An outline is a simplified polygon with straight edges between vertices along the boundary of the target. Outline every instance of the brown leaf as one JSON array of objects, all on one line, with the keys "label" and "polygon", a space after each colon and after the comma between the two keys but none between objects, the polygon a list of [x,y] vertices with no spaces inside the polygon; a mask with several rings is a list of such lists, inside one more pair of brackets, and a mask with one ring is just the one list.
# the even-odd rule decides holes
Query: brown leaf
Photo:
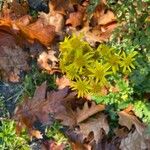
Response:
[{"label": "brown leaf", "polygon": [[64,27],[64,21],[65,23],[64,18],[64,16],[63,15],[59,13],[54,11],[50,11],[50,13],[49,14],[41,13],[40,14],[39,18],[43,20],[41,21],[45,23],[44,24],[48,25],[52,25],[55,26],[55,31],[59,33],[61,33]]},{"label": "brown leaf", "polygon": [[93,132],[94,136],[94,140],[98,143],[98,141],[102,139],[103,137],[103,129],[107,135],[109,131],[109,126],[105,115],[104,114],[100,114],[97,118],[91,118],[85,122],[84,123],[80,123],[79,126],[80,127],[80,131],[79,131],[82,136],[83,140],[88,137],[91,132]]},{"label": "brown leaf", "polygon": [[92,150],[92,147],[90,145],[86,144],[76,143],[78,142],[74,143],[76,142],[71,142],[70,141],[72,150]]},{"label": "brown leaf", "polygon": [[72,126],[70,125],[74,125],[76,121],[74,117],[74,114],[70,107],[67,107],[67,103],[73,99],[74,101],[75,97],[75,94],[72,93],[68,95],[68,88],[62,89],[64,90],[54,91],[47,94],[47,99],[45,99],[46,93],[46,83],[44,82],[41,86],[37,87],[37,88],[33,97],[32,100],[30,99],[25,100],[21,105],[19,105],[13,118],[18,121],[18,132],[22,130],[20,129],[25,126],[31,131],[34,130],[34,124],[37,120],[44,124],[50,123],[49,113],[53,115],[55,119],[58,119],[62,121],[62,124]]},{"label": "brown leaf", "polygon": [[51,11],[54,11],[64,15],[66,15],[66,10],[67,12],[69,8],[73,6],[73,5],[78,3],[78,0],[51,0],[50,2],[50,6],[49,6]]},{"label": "brown leaf", "polygon": [[107,24],[104,26],[97,26],[90,31],[89,30],[86,34],[85,32],[85,37],[87,40],[87,41],[91,43],[98,42],[108,41],[108,40],[110,37],[112,33],[117,26],[116,22],[112,22],[111,24]]},{"label": "brown leaf", "polygon": [[24,17],[23,15],[23,17],[16,20],[13,20],[9,18],[1,18],[0,21],[0,29],[5,30],[7,29],[7,33],[9,30],[9,33],[13,34],[13,36],[23,40],[23,39],[28,41],[32,43],[36,41],[37,41],[44,45],[45,46],[49,46],[53,41],[55,37],[55,27],[51,25],[46,25],[41,21],[43,20],[39,19],[35,22],[27,25],[28,22],[29,24],[29,19],[27,23],[27,17]]},{"label": "brown leaf", "polygon": [[116,18],[114,14],[111,10],[106,10],[108,9],[106,5],[105,4],[101,2],[96,8],[94,13],[93,14],[92,21],[95,25],[93,26],[100,25],[105,25],[112,22],[116,21]]},{"label": "brown leaf", "polygon": [[75,12],[73,12],[69,14],[69,17],[66,21],[66,25],[71,25],[76,28],[77,27],[81,26],[83,24],[83,20],[85,13],[85,8],[80,6],[79,4],[77,8],[79,9]]},{"label": "brown leaf", "polygon": [[40,131],[36,130],[31,130],[30,133],[31,137],[34,137],[38,139],[42,139],[43,137]]},{"label": "brown leaf", "polygon": [[57,76],[56,80],[56,84],[58,87],[58,89],[62,89],[65,88],[65,87],[70,85],[70,81],[67,77],[66,79],[66,76],[61,76],[63,77],[59,78]]},{"label": "brown leaf", "polygon": [[10,4],[10,9],[9,7],[10,11],[11,18],[15,19],[18,18],[19,18],[27,14],[28,14],[29,10],[29,7],[27,3],[28,2],[22,1],[21,0],[19,4],[17,0],[13,0]]},{"label": "brown leaf", "polygon": [[140,135],[138,131],[136,129],[133,133],[131,132],[129,133],[127,137],[122,139],[121,141],[120,148],[122,150],[143,150],[150,149],[150,145],[147,143],[145,138],[143,137],[145,136]]},{"label": "brown leaf", "polygon": [[120,111],[122,112],[118,112],[119,120],[119,124],[126,127],[130,130],[132,129],[130,128],[134,125],[139,134],[142,135],[142,134],[145,129],[145,125],[138,120],[136,116],[132,115],[129,114],[124,111]]},{"label": "brown leaf", "polygon": [[55,54],[55,52],[50,50],[47,52],[43,52],[39,55],[38,62],[39,66],[43,69],[45,69],[48,73],[52,74],[50,73],[54,73],[55,70],[58,70],[57,64],[58,60],[54,54]]},{"label": "brown leaf", "polygon": [[85,103],[84,104],[84,105],[82,109],[80,109],[78,108],[76,113],[77,123],[79,123],[87,119],[93,115],[99,112],[104,110],[105,108],[105,106],[100,104],[98,105],[95,104],[95,102],[92,102],[90,107],[88,106],[88,102],[87,102]]},{"label": "brown leaf", "polygon": [[65,145],[63,144],[58,144],[54,141],[53,140],[50,140],[43,142],[41,146],[41,149],[44,150],[64,150],[65,149]]},{"label": "brown leaf", "polygon": [[[20,80],[20,72],[23,71],[28,71],[29,69],[28,62],[28,57],[29,57],[27,53],[26,52],[22,50],[22,48],[16,45],[14,44],[16,43],[12,43],[14,45],[11,45],[11,39],[13,40],[12,37],[7,34],[3,34],[3,37],[0,36],[0,44],[1,42],[0,51],[0,74],[3,80],[8,81],[15,82],[19,82]],[[8,44],[5,43],[7,42]]]},{"label": "brown leaf", "polygon": [[46,89],[46,83],[44,82],[41,86],[37,87],[36,91],[35,92],[34,96],[32,100],[31,99],[27,99],[21,104],[16,108],[15,115],[13,117],[17,122],[17,127],[18,133],[24,127],[28,128],[30,134],[34,128],[34,123],[37,119],[43,122],[47,122],[49,121],[49,117],[46,110],[43,110],[44,105],[46,105],[47,104],[45,99]]},{"label": "brown leaf", "polygon": [[39,19],[34,23],[30,24],[27,26],[23,26],[19,23],[16,24],[16,25],[19,29],[21,35],[30,42],[32,43],[37,40],[37,41],[46,46],[49,46],[53,41],[55,37],[55,27],[51,25],[44,25],[40,19]]}]

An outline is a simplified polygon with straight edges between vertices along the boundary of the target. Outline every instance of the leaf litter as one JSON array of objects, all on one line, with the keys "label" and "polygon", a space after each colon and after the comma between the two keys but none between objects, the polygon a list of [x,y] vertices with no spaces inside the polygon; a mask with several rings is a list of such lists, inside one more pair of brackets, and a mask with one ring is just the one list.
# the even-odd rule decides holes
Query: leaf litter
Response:
[{"label": "leaf litter", "polygon": [[[65,34],[71,34],[72,32],[83,33],[86,40],[92,45],[99,43],[108,41],[114,30],[118,25],[117,20],[113,12],[107,8],[106,1],[100,1],[90,19],[88,19],[86,9],[89,4],[89,1],[66,0],[68,1],[60,0],[53,0],[49,2],[50,13],[46,14],[41,12],[35,20],[28,14],[29,8],[26,3],[21,4],[14,1],[10,8],[6,5],[1,14],[0,23],[0,71],[1,78],[6,81],[19,82],[20,78],[19,74],[23,71],[29,71],[30,69],[28,62],[30,58],[35,57],[40,68],[47,71],[48,73],[52,74],[59,71],[57,64],[59,61],[58,57],[59,51],[58,46],[55,46],[55,51],[52,47],[64,38]],[[67,130],[63,132],[68,136],[73,150],[90,150],[95,149],[100,150],[115,149],[128,150],[126,149],[139,150],[150,149],[149,140],[145,133],[146,126],[136,117],[132,111],[127,111],[125,110],[118,112],[118,122],[120,126],[116,130],[114,137],[110,139],[106,137],[109,134],[110,130],[108,118],[104,111],[106,109],[105,105],[96,104],[90,100],[78,99],[76,92],[72,92],[69,88],[70,83],[65,77],[61,78],[57,78],[56,82],[58,86],[58,91],[47,91],[46,81],[36,88],[34,95],[32,98],[27,97],[17,108],[13,117],[17,122],[17,126],[16,130],[19,135],[23,127],[27,128],[30,137],[39,139],[43,138],[43,133],[35,127],[35,123],[38,121],[45,125],[51,124],[53,120],[58,120]],[[58,145],[53,141],[49,141],[42,146],[50,149],[59,150],[64,149],[64,145]],[[31,52],[26,51],[25,46],[33,49],[40,46],[43,48],[40,52],[35,52],[34,56],[33,56]]]}]

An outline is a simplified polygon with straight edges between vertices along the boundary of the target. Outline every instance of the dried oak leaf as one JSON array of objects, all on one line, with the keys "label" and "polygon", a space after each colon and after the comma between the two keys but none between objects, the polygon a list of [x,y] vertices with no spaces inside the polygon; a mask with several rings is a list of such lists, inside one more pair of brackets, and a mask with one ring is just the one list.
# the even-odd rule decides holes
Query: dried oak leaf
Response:
[{"label": "dried oak leaf", "polygon": [[41,21],[43,20],[39,19],[33,23],[27,22],[27,17],[24,17],[23,15],[23,17],[16,20],[12,20],[11,18],[1,18],[0,21],[0,29],[5,31],[7,28],[7,33],[9,30],[9,33],[13,34],[14,37],[21,38],[23,42],[23,39],[29,41],[27,42],[34,43],[36,40],[45,46],[49,46],[53,41],[55,37],[55,27],[51,25],[46,25]]},{"label": "dried oak leaf", "polygon": [[132,114],[130,114],[124,111],[120,111],[119,113],[118,111],[119,120],[119,124],[122,126],[124,126],[127,127],[130,131],[133,125],[134,125],[139,134],[142,135],[145,129],[145,125],[139,121],[137,117]]},{"label": "dried oak leaf", "polygon": [[92,102],[90,107],[89,108],[88,102],[85,102],[82,109],[78,108],[77,109],[76,113],[77,123],[79,123],[87,119],[97,113],[104,110],[105,108],[105,106],[100,104],[98,105],[95,104],[95,102]]},{"label": "dried oak leaf", "polygon": [[84,20],[82,19],[84,19],[85,11],[86,9],[83,7],[79,5],[77,5],[78,7],[77,6],[77,11],[73,12],[69,14],[69,17],[66,21],[66,25],[70,25],[75,28],[81,26],[82,25]]},{"label": "dried oak leaf", "polygon": [[36,120],[39,120],[44,122],[48,122],[49,120],[48,114],[47,114],[46,110],[42,110],[43,106],[47,104],[45,99],[46,91],[46,82],[44,82],[41,86],[37,87],[36,91],[35,92],[32,101],[31,99],[27,99],[21,104],[16,108],[15,115],[13,117],[17,122],[17,127],[16,129],[18,133],[25,127],[27,128],[30,135],[33,136],[38,135],[37,138],[40,137],[39,134],[34,134],[38,132],[35,131],[34,125],[33,125]]},{"label": "dried oak leaf", "polygon": [[30,42],[33,43],[34,41],[38,41],[39,42],[45,46],[49,46],[53,41],[55,37],[55,27],[51,25],[45,25],[40,18],[36,22],[32,23],[27,26],[22,26],[22,24],[18,23],[16,25],[20,32],[21,36],[22,36]]},{"label": "dried oak leaf", "polygon": [[62,90],[57,91],[53,91],[47,94],[47,98],[45,98],[46,96],[46,83],[44,82],[41,86],[37,87],[37,88],[32,99],[33,100],[29,99],[25,100],[21,105],[19,105],[15,113],[14,118],[18,122],[17,125],[18,129],[17,127],[18,132],[21,131],[22,128],[25,127],[29,130],[29,134],[32,130],[35,130],[34,126],[34,122],[39,121],[44,124],[50,123],[50,118],[49,114],[52,114],[56,120],[57,119],[62,120],[63,124],[65,124],[70,125],[70,126],[75,124],[75,120],[71,110],[70,111],[70,107],[67,108],[66,106],[67,104],[66,103],[72,99],[74,99],[74,94],[68,94],[68,88],[66,88]]},{"label": "dried oak leaf", "polygon": [[85,35],[86,40],[90,43],[100,42],[107,41],[108,41],[108,40],[112,34],[112,33],[117,26],[117,23],[115,22],[111,22],[113,23],[109,23],[105,25],[102,25],[104,26],[99,25],[95,27],[90,31],[88,31],[84,33]]},{"label": "dried oak leaf", "polygon": [[121,141],[120,148],[122,150],[144,150],[148,149],[146,150],[150,149],[150,145],[149,142],[147,142],[145,138],[143,137],[145,136],[140,135],[138,131],[136,129],[133,133],[131,132],[129,133],[127,137],[122,139]]},{"label": "dried oak leaf", "polygon": [[99,25],[105,25],[112,22],[116,21],[116,18],[114,14],[111,10],[106,10],[108,9],[106,5],[105,4],[101,2],[96,8],[94,12],[91,20],[94,26]]},{"label": "dried oak leaf", "polygon": [[64,19],[64,15],[63,15],[59,13],[54,11],[50,11],[48,14],[42,13],[41,12],[39,18],[41,18],[43,22],[47,25],[51,25],[55,26],[55,31],[59,33],[61,33],[64,27],[64,24],[65,20]]},{"label": "dried oak leaf", "polygon": [[49,73],[51,74],[55,72],[55,71],[59,71],[58,70],[57,64],[58,60],[54,54],[55,54],[55,52],[51,50],[47,51],[49,52],[43,52],[39,55],[38,62],[39,66],[43,69],[44,69]]},{"label": "dried oak leaf", "polygon": [[94,136],[94,141],[95,139],[96,143],[103,138],[103,132],[104,130],[107,135],[109,131],[109,127],[106,117],[106,115],[102,114],[101,114],[96,118],[89,118],[86,122],[82,123],[79,124],[80,131],[79,132],[81,135],[83,140],[85,140],[85,138],[89,138],[88,137],[91,132],[93,132]]}]

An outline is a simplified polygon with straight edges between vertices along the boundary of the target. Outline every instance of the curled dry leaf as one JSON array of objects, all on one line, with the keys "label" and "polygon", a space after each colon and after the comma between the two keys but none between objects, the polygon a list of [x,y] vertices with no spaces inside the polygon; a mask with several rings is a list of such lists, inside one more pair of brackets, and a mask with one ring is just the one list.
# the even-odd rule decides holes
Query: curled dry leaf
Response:
[{"label": "curled dry leaf", "polygon": [[78,5],[77,9],[78,8],[76,12],[73,12],[69,14],[69,17],[66,21],[66,25],[70,25],[76,28],[77,27],[82,25],[84,20],[83,20],[85,13],[85,8],[79,5]]},{"label": "curled dry leaf", "polygon": [[133,115],[126,113],[128,112],[122,111],[120,112],[118,112],[119,119],[119,123],[121,126],[125,126],[126,127],[130,130],[132,129],[130,128],[134,125],[139,134],[142,135],[145,129],[145,125],[139,121],[137,117]]},{"label": "curled dry leaf", "polygon": [[77,120],[77,123],[79,123],[87,119],[97,113],[104,110],[105,108],[105,106],[100,104],[98,105],[95,104],[95,102],[92,102],[90,107],[88,106],[88,102],[85,102],[83,108],[81,109],[77,108],[76,116]]},{"label": "curled dry leaf", "polygon": [[109,131],[109,127],[106,116],[103,114],[99,114],[97,118],[89,118],[86,122],[82,123],[79,124],[80,131],[79,132],[82,136],[83,141],[86,137],[87,139],[89,135],[92,131],[94,135],[94,140],[95,140],[97,144],[103,137],[103,129],[107,135]]},{"label": "curled dry leaf", "polygon": [[95,27],[90,31],[83,33],[85,34],[85,38],[89,43],[93,43],[98,42],[108,41],[108,40],[112,34],[112,33],[117,26],[116,22],[112,22],[111,24],[107,24],[103,26],[100,25]]},{"label": "curled dry leaf", "polygon": [[106,10],[108,9],[106,5],[105,4],[101,2],[96,8],[93,14],[93,16],[91,20],[92,21],[94,25],[105,25],[112,22],[116,21],[116,18],[114,14],[111,10]]},{"label": "curled dry leaf", "polygon": [[43,69],[44,69],[51,74],[52,73],[53,73],[58,70],[57,64],[58,60],[55,56],[55,54],[54,56],[55,52],[51,50],[47,51],[49,52],[43,52],[39,55],[38,62],[39,66]]}]

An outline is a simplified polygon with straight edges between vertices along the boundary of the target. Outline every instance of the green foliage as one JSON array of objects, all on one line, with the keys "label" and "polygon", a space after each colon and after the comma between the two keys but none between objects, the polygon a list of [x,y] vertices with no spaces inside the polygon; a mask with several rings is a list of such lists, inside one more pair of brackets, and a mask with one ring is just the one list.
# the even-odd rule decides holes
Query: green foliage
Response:
[{"label": "green foliage", "polygon": [[108,107],[112,106],[115,111],[120,111],[120,110],[125,108],[131,103],[133,103],[133,101],[132,97],[133,91],[132,87],[130,87],[129,82],[126,81],[121,79],[115,79],[115,86],[120,90],[115,92],[114,91],[113,93],[111,88],[110,87],[109,92],[108,94],[104,96],[94,95],[92,96],[92,100],[93,100],[97,103],[108,105]]},{"label": "green foliage", "polygon": [[140,118],[141,118],[142,121],[147,124],[150,124],[150,103],[148,101],[144,100],[139,100],[135,102],[134,105],[134,111],[136,115]]},{"label": "green foliage", "polygon": [[134,90],[134,92],[138,97],[140,99],[142,98],[144,93],[149,93],[150,91],[150,77],[149,79],[150,73],[150,49],[149,51],[150,43],[150,29],[149,27],[150,23],[148,19],[150,12],[150,1],[148,0],[136,0],[138,1],[131,0],[125,1],[121,0],[117,1],[113,0],[109,0],[107,1],[108,7],[109,7],[114,11],[118,19],[118,20],[121,24],[114,33],[111,40],[110,40],[109,44],[119,50],[125,49],[127,51],[131,51],[135,50],[138,51],[138,55],[136,63],[136,69],[133,70],[129,77],[130,82]]},{"label": "green foliage", "polygon": [[50,75],[44,72],[40,71],[37,67],[38,66],[33,65],[32,68],[31,72],[26,75],[23,83],[24,91],[24,95],[29,96],[31,96],[31,98],[34,94],[34,92],[36,88],[36,86],[40,85],[45,81],[47,81],[48,88],[50,89],[54,89],[56,88],[55,81],[54,83],[55,77],[52,75]]},{"label": "green foliage", "polygon": [[60,130],[61,130],[62,126],[61,127],[60,123],[56,122],[54,122],[51,127],[47,127],[45,132],[47,137],[50,139],[56,140],[54,141],[59,145],[60,144],[64,144],[66,148],[66,150],[69,150],[70,149],[70,145],[68,145],[68,140]]},{"label": "green foliage", "polygon": [[27,142],[27,138],[25,134],[20,135],[22,136],[17,136],[15,130],[15,125],[14,121],[7,120],[3,120],[2,122],[1,120],[0,131],[0,149],[3,150],[30,150],[30,148]]},{"label": "green foliage", "polygon": [[0,117],[5,117],[9,116],[9,114],[6,108],[4,101],[4,98],[1,94],[0,97]]},{"label": "green foliage", "polygon": [[82,97],[87,94],[98,93],[100,93],[102,87],[106,86],[111,83],[109,83],[109,77],[112,76],[122,74],[129,74],[134,67],[135,55],[138,53],[135,51],[126,52],[119,50],[119,51],[116,49],[103,44],[99,45],[98,49],[93,48],[86,42],[82,40],[82,36],[77,36],[73,35],[71,38],[67,37],[64,41],[60,43],[60,52],[61,50],[60,59],[60,67],[63,73],[66,73],[66,76],[72,81],[71,86],[73,90],[77,90],[78,92],[78,97]]}]

